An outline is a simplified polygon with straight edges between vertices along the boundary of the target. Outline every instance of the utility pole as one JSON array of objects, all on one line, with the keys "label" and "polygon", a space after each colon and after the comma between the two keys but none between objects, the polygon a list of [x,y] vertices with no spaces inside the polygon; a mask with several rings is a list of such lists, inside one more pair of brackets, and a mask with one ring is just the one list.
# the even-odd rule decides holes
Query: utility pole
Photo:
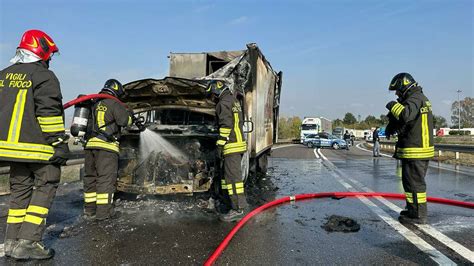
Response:
[{"label": "utility pole", "polygon": [[458,130],[460,133],[461,117],[461,108],[460,97],[460,93],[463,91],[459,89],[456,91],[458,95]]}]

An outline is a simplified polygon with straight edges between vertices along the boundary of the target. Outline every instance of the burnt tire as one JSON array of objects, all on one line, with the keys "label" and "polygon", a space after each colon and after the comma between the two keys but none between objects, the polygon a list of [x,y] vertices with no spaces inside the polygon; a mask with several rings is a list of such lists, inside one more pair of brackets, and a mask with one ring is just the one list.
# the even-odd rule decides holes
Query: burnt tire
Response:
[{"label": "burnt tire", "polygon": [[267,154],[264,154],[260,156],[257,161],[257,172],[265,175],[267,173],[268,165],[268,158]]}]

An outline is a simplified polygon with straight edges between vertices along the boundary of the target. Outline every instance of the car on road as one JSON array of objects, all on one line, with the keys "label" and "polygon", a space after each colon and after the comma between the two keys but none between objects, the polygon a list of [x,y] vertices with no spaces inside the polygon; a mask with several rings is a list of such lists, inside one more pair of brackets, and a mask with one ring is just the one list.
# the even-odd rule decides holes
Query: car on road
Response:
[{"label": "car on road", "polygon": [[317,138],[308,141],[306,146],[310,148],[322,148],[327,147],[335,149],[345,149],[348,147],[346,141],[343,140],[333,135],[329,135],[319,134]]},{"label": "car on road", "polygon": [[302,140],[303,145],[307,146],[308,142],[315,139],[319,137],[318,134],[308,134],[310,135],[306,135]]}]

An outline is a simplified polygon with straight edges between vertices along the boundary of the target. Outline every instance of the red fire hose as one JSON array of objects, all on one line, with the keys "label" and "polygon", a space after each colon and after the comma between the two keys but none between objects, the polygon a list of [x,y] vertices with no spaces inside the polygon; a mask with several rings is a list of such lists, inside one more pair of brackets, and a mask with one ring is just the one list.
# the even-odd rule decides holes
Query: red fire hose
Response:
[{"label": "red fire hose", "polygon": [[[372,197],[379,197],[377,196],[401,200],[405,200],[405,195],[401,194],[393,193],[367,192],[322,192],[324,193],[301,194],[294,196],[287,196],[267,203],[255,209],[246,215],[243,219],[239,221],[206,261],[203,265],[208,266],[213,265],[228,245],[233,237],[245,224],[250,219],[257,214],[271,207],[282,204],[286,202],[309,199],[333,197],[337,198],[346,197],[355,197],[359,196]],[[430,202],[461,207],[474,209],[474,203],[460,201],[442,198],[431,197],[427,197],[427,201]]]},{"label": "red fire hose", "polygon": [[125,106],[126,108],[127,106],[117,98],[111,95],[102,93],[100,94],[91,94],[79,97],[64,104],[62,108],[66,109],[77,104],[88,100],[95,99],[104,99],[109,98],[107,99],[112,99]]}]

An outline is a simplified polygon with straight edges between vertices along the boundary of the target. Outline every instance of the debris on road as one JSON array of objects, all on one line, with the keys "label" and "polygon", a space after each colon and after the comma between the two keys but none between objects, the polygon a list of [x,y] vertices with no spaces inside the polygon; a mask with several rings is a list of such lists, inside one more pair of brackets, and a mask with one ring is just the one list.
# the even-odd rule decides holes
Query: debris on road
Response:
[{"label": "debris on road", "polygon": [[350,218],[342,216],[335,215],[331,215],[328,219],[328,221],[322,226],[321,227],[327,231],[330,232],[356,232],[360,230],[360,225],[354,220]]}]

